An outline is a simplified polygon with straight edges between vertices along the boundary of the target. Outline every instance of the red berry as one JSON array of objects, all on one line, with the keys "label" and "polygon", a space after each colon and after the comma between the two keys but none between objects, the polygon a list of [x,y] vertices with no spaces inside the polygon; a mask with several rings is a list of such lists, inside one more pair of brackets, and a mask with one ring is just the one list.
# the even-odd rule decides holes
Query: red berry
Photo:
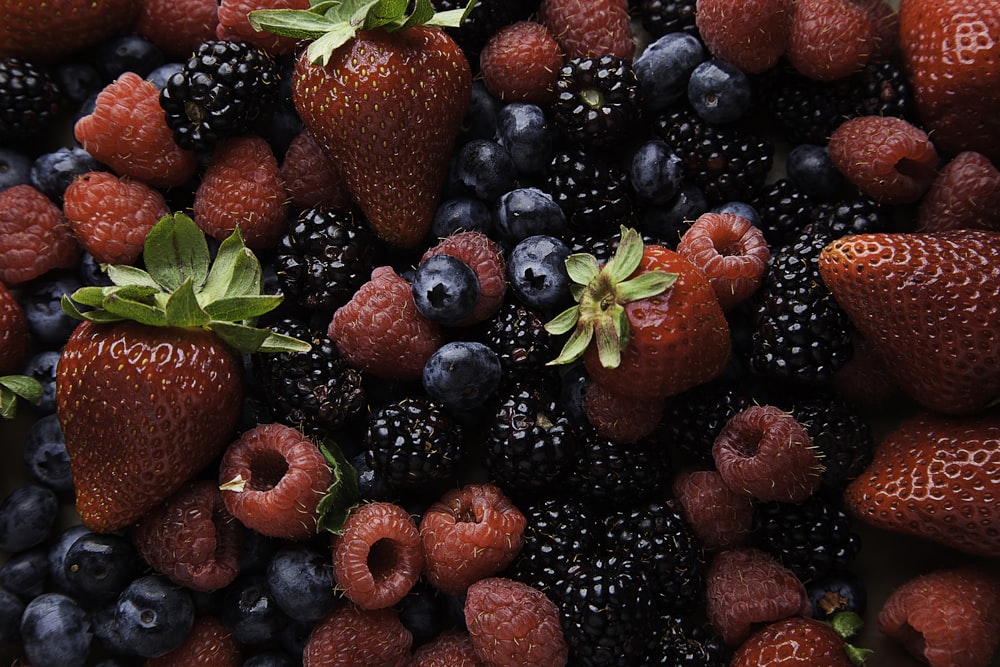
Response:
[{"label": "red berry", "polygon": [[249,248],[268,249],[276,246],[287,226],[288,210],[285,191],[276,159],[267,141],[257,136],[241,136],[226,139],[215,148],[195,196],[194,207],[194,220],[203,231],[221,241],[227,237],[238,225]]},{"label": "red berry", "polygon": [[384,667],[405,667],[410,661],[412,636],[402,623],[395,609],[364,610],[346,601],[337,607],[312,628],[303,652],[303,667],[342,667],[349,666]]},{"label": "red berry", "polygon": [[213,616],[202,616],[197,618],[187,637],[179,647],[162,656],[149,659],[144,663],[145,667],[238,667],[243,664],[243,647],[230,633],[221,620]]},{"label": "red berry", "polygon": [[729,667],[852,667],[853,663],[846,652],[844,641],[831,625],[811,618],[796,616],[771,623],[756,631],[735,651]]},{"label": "red berry", "polygon": [[651,434],[659,424],[663,414],[664,400],[656,398],[646,399],[626,396],[609,391],[599,383],[593,382],[585,389],[583,405],[588,421],[602,437],[616,443],[634,443]]},{"label": "red berry", "polygon": [[126,72],[98,93],[92,113],[80,119],[74,127],[75,138],[98,161],[107,165],[120,175],[126,175],[155,187],[170,187],[184,184],[194,175],[197,167],[197,156],[195,152],[183,149],[175,143],[173,132],[166,122],[165,113],[159,102],[159,91],[156,86],[133,72]]},{"label": "red berry", "polygon": [[80,176],[71,183],[64,193],[63,210],[72,229],[86,250],[99,262],[111,264],[133,264],[142,253],[144,241],[150,229],[162,218],[170,213],[164,197],[156,190],[142,182],[125,177],[117,177],[109,172],[95,171]]},{"label": "red berry", "polygon": [[61,210],[42,193],[31,185],[22,184],[0,191],[0,281],[11,287],[40,276],[54,269],[75,267],[79,258],[81,249]]},{"label": "red berry", "polygon": [[538,11],[539,21],[545,25],[561,47],[565,58],[598,58],[604,55],[609,55],[628,61],[632,60],[635,49],[629,18],[627,0],[543,0]]},{"label": "red berry", "polygon": [[743,301],[754,293],[762,281],[771,254],[762,231],[745,218],[731,213],[704,213],[685,231],[677,247],[677,251],[705,273],[722,307],[728,309]]},{"label": "red berry", "polygon": [[849,0],[795,0],[786,56],[796,71],[811,79],[825,81],[841,79],[861,69],[869,60],[874,49],[875,39],[874,28],[867,12],[861,7]]},{"label": "red berry", "polygon": [[862,116],[845,121],[831,135],[828,146],[831,162],[845,177],[870,197],[887,204],[903,204],[916,202],[930,186],[936,175],[938,156],[933,144],[923,130],[900,118],[889,116]]},{"label": "red berry", "polygon": [[421,262],[436,254],[444,254],[455,257],[468,265],[476,275],[479,283],[479,297],[472,313],[461,325],[468,325],[486,321],[495,315],[503,302],[507,284],[505,263],[501,249],[491,238],[481,232],[474,231],[456,232],[442,239],[434,246],[428,249],[422,257]]},{"label": "red berry", "polygon": [[223,499],[228,510],[246,526],[265,535],[293,540],[306,539],[317,534],[317,505],[332,482],[332,473],[318,447],[302,433],[284,424],[260,424],[247,431],[224,452],[219,471]]},{"label": "red berry", "polygon": [[713,445],[712,454],[717,468],[726,484],[735,491],[764,501],[802,502],[819,488],[822,468],[808,432],[792,415],[776,407],[754,405],[732,416],[718,435]]},{"label": "red berry", "polygon": [[16,298],[4,284],[0,281],[0,376],[19,373],[27,357],[31,340],[28,322],[23,309]]},{"label": "red berry", "polygon": [[284,156],[280,169],[280,174],[291,204],[296,207],[306,209],[317,207],[346,208],[351,205],[351,197],[342,178],[336,168],[327,158],[322,148],[308,131],[303,131],[293,138]]},{"label": "red berry", "polygon": [[495,97],[506,102],[524,102],[542,105],[552,103],[554,96],[554,86],[563,63],[563,57],[559,44],[544,25],[533,21],[520,21],[502,28],[490,38],[480,54],[480,71],[487,90]]},{"label": "red berry", "polygon": [[964,151],[949,161],[935,178],[920,202],[917,213],[917,229],[923,232],[936,232],[962,228],[1000,231],[1000,173],[988,158],[976,151]]},{"label": "red berry", "polygon": [[361,505],[352,511],[344,525],[342,534],[332,538],[334,576],[339,587],[352,602],[363,609],[380,609],[394,605],[407,595],[422,573],[425,558],[417,526],[406,510],[397,505],[386,502],[376,502]]},{"label": "red berry", "polygon": [[559,609],[544,593],[526,584],[508,579],[495,577],[480,580],[469,587],[464,608],[465,620],[477,655],[490,667],[511,667],[540,666],[559,667],[567,664],[568,648],[561,628]]},{"label": "red berry", "polygon": [[767,623],[798,615],[810,616],[812,611],[808,594],[802,582],[771,555],[759,549],[744,546],[719,552],[713,557],[706,574],[706,611],[710,624],[728,645],[737,646],[747,639],[756,624]]},{"label": "red berry", "polygon": [[754,513],[752,501],[748,496],[734,491],[727,485],[717,470],[690,470],[678,473],[674,479],[672,489],[680,504],[682,514],[706,549],[726,549],[742,545],[751,531]]},{"label": "red berry", "polygon": [[875,63],[890,60],[897,52],[899,44],[899,17],[894,6],[885,0],[852,0],[852,2],[864,11],[868,20],[872,25],[872,41],[869,62]]},{"label": "red berry", "polygon": [[300,41],[293,38],[279,36],[267,31],[257,31],[250,24],[247,16],[251,11],[269,9],[308,9],[310,4],[308,0],[219,0],[218,13],[218,24],[215,36],[219,39],[242,41],[252,44],[274,55],[294,53]]},{"label": "red berry", "polygon": [[193,53],[201,42],[215,38],[218,24],[218,0],[144,0],[140,5],[139,15],[133,28],[137,34],[147,39],[162,50],[166,55],[183,61]]},{"label": "red berry", "polygon": [[468,634],[455,630],[446,630],[435,638],[417,648],[414,652],[408,667],[486,667],[476,654],[471,639]]},{"label": "red berry", "polygon": [[450,490],[426,510],[420,524],[420,534],[426,559],[426,575],[430,583],[438,590],[451,595],[463,595],[473,582],[499,573],[516,557],[522,546],[526,520],[524,516],[499,487],[489,484],[471,484],[459,489]]},{"label": "red berry", "polygon": [[761,73],[773,67],[785,51],[791,26],[793,0],[699,0],[697,4],[696,25],[705,44],[713,55],[749,73]]}]

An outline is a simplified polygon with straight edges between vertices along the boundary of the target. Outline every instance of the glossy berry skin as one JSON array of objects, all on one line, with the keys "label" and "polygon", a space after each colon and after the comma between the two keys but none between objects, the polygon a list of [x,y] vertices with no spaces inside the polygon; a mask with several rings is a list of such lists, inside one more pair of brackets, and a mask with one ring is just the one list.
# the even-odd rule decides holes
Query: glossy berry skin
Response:
[{"label": "glossy berry skin", "polygon": [[568,277],[564,264],[565,259],[571,252],[569,247],[558,237],[543,234],[530,236],[523,239],[511,250],[507,260],[507,275],[512,292],[526,306],[539,312],[548,313],[557,312],[570,298]]},{"label": "glossy berry skin", "polygon": [[519,176],[539,173],[550,163],[553,155],[555,138],[543,108],[535,104],[523,102],[514,102],[503,105],[497,112],[496,129],[497,142],[506,149],[512,160]]},{"label": "glossy berry skin", "polygon": [[30,181],[34,186],[58,204],[62,202],[63,193],[76,177],[99,169],[99,164],[95,158],[82,148],[78,147],[60,147],[51,152],[42,154],[35,159],[31,166]]},{"label": "glossy berry skin", "polygon": [[790,149],[786,162],[787,177],[806,194],[819,200],[828,200],[833,198],[842,190],[844,181],[843,177],[833,164],[830,158],[828,147],[814,144],[799,144]]},{"label": "glossy berry skin", "polygon": [[687,96],[694,109],[702,118],[711,123],[727,123],[735,121],[749,113],[751,100],[751,87],[749,79],[743,71],[723,60],[713,58],[699,64],[691,73],[688,81]]},{"label": "glossy berry skin", "polygon": [[436,210],[431,224],[430,235],[435,238],[446,237],[460,231],[476,231],[489,234],[493,228],[493,222],[490,207],[484,202],[474,197],[457,196],[443,200]]},{"label": "glossy berry skin", "polygon": [[6,495],[0,505],[0,550],[7,552],[17,552],[40,544],[51,536],[56,521],[58,509],[58,500],[53,490],[39,484],[26,483],[17,486]]},{"label": "glossy berry skin", "polygon": [[141,566],[139,556],[131,541],[119,534],[113,533],[106,534],[88,533],[76,539],[66,552],[63,567],[65,579],[70,585],[70,593],[89,604],[111,601],[139,574]]},{"label": "glossy berry skin", "polygon": [[469,410],[484,405],[495,392],[500,383],[502,371],[499,359],[491,348],[477,341],[453,341],[443,345],[432,354],[425,365],[422,376],[422,385],[429,396],[452,410]]},{"label": "glossy berry skin", "polygon": [[0,148],[0,191],[16,185],[30,183],[30,175],[33,159],[24,153],[7,148]]},{"label": "glossy berry skin", "polygon": [[285,614],[297,621],[308,623],[316,622],[332,610],[337,601],[334,591],[333,575],[329,566],[328,555],[309,545],[287,545],[275,553],[268,565],[266,574],[268,586],[275,601]]},{"label": "glossy berry skin", "polygon": [[651,43],[638,55],[633,64],[633,69],[639,82],[643,108],[651,112],[663,110],[686,95],[689,78],[694,69],[707,58],[706,49],[699,39],[690,33],[679,31],[665,34]]},{"label": "glossy berry skin", "polygon": [[5,0],[0,7],[0,12],[5,18],[0,33],[0,56],[16,55],[42,61],[56,61],[125,31],[138,12],[140,3],[130,0],[101,0],[94,2],[83,2],[77,1],[62,3],[48,12],[40,12],[36,6],[15,0]]},{"label": "glossy berry skin", "polygon": [[683,174],[680,158],[674,154],[666,142],[656,139],[652,139],[638,146],[632,155],[629,167],[629,178],[632,188],[639,197],[651,204],[658,205],[666,204],[677,195],[682,184]]},{"label": "glossy berry skin", "polygon": [[493,211],[494,224],[498,237],[511,248],[529,236],[543,235],[561,237],[567,229],[567,221],[564,212],[549,194],[538,188],[529,186],[516,188],[502,195],[497,202]]},{"label": "glossy berry skin", "polygon": [[248,644],[267,642],[276,639],[282,630],[290,624],[290,620],[277,605],[264,574],[244,574],[226,588],[221,604],[220,616],[223,622],[238,642]]},{"label": "glossy berry skin", "polygon": [[495,140],[487,139],[472,139],[458,148],[453,159],[447,185],[448,191],[458,195],[473,196],[491,204],[501,195],[514,187],[518,171],[508,151]]},{"label": "glossy berry skin", "polygon": [[845,649],[844,641],[830,625],[810,618],[797,616],[768,624],[754,633],[737,649],[730,663],[730,667],[851,667],[852,663]]},{"label": "glossy berry skin", "polygon": [[134,655],[147,658],[157,657],[165,654],[181,645],[194,624],[194,605],[189,592],[174,585],[161,576],[150,574],[135,579],[122,591],[114,607],[114,624],[124,643]]},{"label": "glossy berry skin", "polygon": [[72,293],[82,286],[81,281],[72,273],[59,272],[47,277],[33,281],[22,291],[19,299],[33,337],[38,343],[53,349],[59,349],[65,344],[79,322],[62,311],[60,303],[62,295]]},{"label": "glossy berry skin", "polygon": [[445,325],[454,325],[468,318],[471,314],[479,296],[479,283],[475,273],[466,263],[449,255],[442,254],[432,256],[420,263],[415,271],[411,285],[415,305],[420,313],[432,321]]},{"label": "glossy berry skin", "polygon": [[21,371],[30,351],[31,336],[29,326],[30,322],[24,309],[18,298],[0,280],[0,374],[13,374]]},{"label": "glossy berry skin", "polygon": [[35,665],[59,665],[67,667],[81,667],[86,664],[93,638],[85,612],[74,599],[60,593],[44,593],[30,601],[25,607],[20,626],[20,632],[26,657]]},{"label": "glossy berry skin", "polygon": [[0,588],[20,598],[29,599],[36,597],[44,592],[48,583],[48,549],[43,545],[11,554],[0,567]]}]

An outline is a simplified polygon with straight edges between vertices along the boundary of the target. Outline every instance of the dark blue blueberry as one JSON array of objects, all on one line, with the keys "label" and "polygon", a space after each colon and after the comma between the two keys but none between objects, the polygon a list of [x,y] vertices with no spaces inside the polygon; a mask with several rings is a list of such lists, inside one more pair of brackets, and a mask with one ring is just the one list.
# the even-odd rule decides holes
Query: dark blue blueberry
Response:
[{"label": "dark blue blueberry", "polygon": [[109,286],[113,284],[106,271],[102,268],[100,263],[89,252],[83,251],[77,269],[77,274],[82,284],[86,286]]},{"label": "dark blue blueberry", "polygon": [[121,637],[115,618],[115,614],[117,606],[117,600],[89,611],[93,634],[97,645],[101,648],[103,653],[109,653],[124,657],[132,653]]},{"label": "dark blue blueberry", "polygon": [[480,287],[477,275],[469,265],[456,257],[442,253],[434,255],[423,261],[417,266],[412,279],[411,290],[417,310],[428,319],[446,325],[455,325],[466,319],[471,315],[480,295]]},{"label": "dark blue blueberry", "polygon": [[96,50],[96,61],[101,71],[108,80],[113,80],[119,77],[123,72],[134,72],[142,78],[166,62],[166,57],[161,49],[144,37],[134,34],[127,34],[108,39],[101,43]]},{"label": "dark blue blueberry", "polygon": [[398,606],[399,620],[412,633],[414,646],[418,646],[438,636],[446,627],[445,620],[447,612],[443,598],[433,587],[423,582],[419,582],[400,602]]},{"label": "dark blue blueberry", "polygon": [[30,172],[33,161],[28,155],[11,149],[0,147],[0,192],[16,185],[30,184]]},{"label": "dark blue blueberry", "polygon": [[472,139],[459,148],[450,169],[450,184],[455,196],[473,196],[491,204],[504,193],[513,188],[517,177],[516,167],[508,151],[495,141],[487,139]]},{"label": "dark blue blueberry", "polygon": [[484,405],[487,399],[493,395],[500,381],[502,370],[497,354],[489,347],[481,343],[472,341],[453,341],[443,345],[434,352],[425,364],[422,375],[422,384],[427,394],[450,409],[459,411],[468,410]]},{"label": "dark blue blueberry", "polygon": [[867,591],[864,581],[857,575],[848,571],[834,572],[817,580],[809,582],[806,587],[812,605],[814,616],[821,620],[829,620],[839,612],[855,612],[863,617],[867,608]]},{"label": "dark blue blueberry", "polygon": [[23,450],[23,459],[28,473],[34,481],[50,488],[58,493],[72,493],[74,489],[69,457],[66,448],[63,430],[56,414],[51,413],[36,420],[29,428]]},{"label": "dark blue blueberry", "polygon": [[647,207],[642,211],[638,224],[639,230],[672,248],[676,247],[682,235],[699,216],[708,210],[708,204],[704,194],[700,188],[692,184],[684,184],[676,196],[665,205]]},{"label": "dark blue blueberry", "polygon": [[528,237],[519,242],[509,254],[506,268],[509,284],[516,297],[528,308],[544,314],[554,314],[568,305],[571,298],[569,287],[570,282],[565,265],[565,260],[571,252],[567,244],[557,237],[546,235],[537,235]]},{"label": "dark blue blueberry", "polygon": [[11,554],[0,567],[0,587],[25,599],[33,598],[45,592],[48,579],[48,549],[43,545]]},{"label": "dark blue blueberry", "polygon": [[60,305],[62,296],[71,294],[81,287],[82,283],[74,273],[60,272],[49,277],[43,277],[30,283],[23,291],[21,301],[31,334],[36,341],[49,348],[61,348],[80,322],[65,313]]},{"label": "dark blue blueberry", "polygon": [[22,373],[37,380],[41,384],[43,391],[39,403],[26,403],[30,408],[39,415],[51,414],[56,411],[55,388],[55,378],[57,365],[60,357],[60,352],[55,350],[46,350],[32,355],[25,364]]},{"label": "dark blue blueberry", "polygon": [[541,107],[531,103],[515,102],[503,106],[499,112],[497,122],[497,140],[509,153],[519,173],[527,175],[539,173],[550,164],[554,150],[554,134]]},{"label": "dark blue blueberry", "polygon": [[306,623],[314,623],[322,618],[333,609],[338,600],[334,590],[333,574],[329,564],[329,553],[323,554],[317,549],[307,545],[292,545],[279,550],[269,565],[266,576],[269,589],[274,600],[284,613],[294,620]]},{"label": "dark blue blueberry", "polygon": [[242,663],[242,667],[294,667],[298,663],[287,654],[283,652],[275,650],[269,650],[249,657]]},{"label": "dark blue blueberry", "polygon": [[71,588],[65,577],[63,566],[67,552],[74,542],[81,536],[90,532],[86,527],[80,524],[73,524],[60,532],[53,544],[49,547],[47,555],[49,579],[54,590],[61,592],[68,593]]},{"label": "dark blue blueberry", "polygon": [[585,425],[589,423],[584,405],[584,395],[591,382],[590,378],[582,362],[573,362],[561,376],[560,393],[560,403],[566,413],[576,424]]},{"label": "dark blue blueberry", "polygon": [[115,533],[104,534],[91,532],[80,536],[67,551],[63,563],[64,578],[70,587],[70,593],[79,599],[98,602],[110,601],[123,591],[126,586],[140,574],[140,558],[131,541]]},{"label": "dark blue blueberry", "polygon": [[514,189],[502,195],[495,205],[494,212],[494,225],[496,232],[502,243],[512,247],[525,238],[536,235],[562,236],[567,230],[567,221],[564,211],[554,200],[551,195],[535,187],[523,187]]},{"label": "dark blue blueberry", "polygon": [[681,186],[683,177],[682,161],[672,150],[666,142],[658,139],[653,139],[640,144],[633,153],[630,163],[629,176],[632,188],[640,198],[656,205],[664,205],[676,196]]},{"label": "dark blue blueberry", "polygon": [[107,82],[102,74],[93,64],[77,60],[63,62],[55,70],[54,74],[58,85],[64,96],[74,104],[79,105],[89,98],[95,97],[103,88]]},{"label": "dark blue blueberry", "polygon": [[751,85],[748,77],[743,71],[723,60],[715,58],[700,63],[691,73],[688,83],[688,99],[695,111],[705,120],[713,124],[731,123],[747,115],[751,106]]},{"label": "dark blue blueberry", "polygon": [[20,623],[25,607],[24,602],[14,593],[0,587],[0,649],[9,648],[20,640]]},{"label": "dark blue blueberry", "polygon": [[836,198],[843,189],[844,179],[842,175],[832,164],[827,147],[813,144],[800,144],[790,149],[786,162],[786,171],[789,179],[806,194],[818,200],[830,200]]},{"label": "dark blue blueberry", "polygon": [[650,111],[662,111],[686,95],[688,79],[691,73],[707,56],[704,46],[696,37],[684,32],[674,32],[665,34],[648,45],[634,61],[633,68],[640,85],[643,107]]},{"label": "dark blue blueberry", "polygon": [[264,535],[247,527],[243,532],[243,549],[240,567],[240,574],[263,574],[266,570],[274,555],[283,545],[280,539]]},{"label": "dark blue blueberry", "polygon": [[489,93],[482,81],[478,79],[472,85],[470,100],[457,136],[458,143],[463,143],[473,139],[492,139],[496,134],[498,112],[502,105],[501,101]]},{"label": "dark blue blueberry", "polygon": [[282,627],[290,623],[291,619],[280,609],[269,588],[266,576],[259,574],[240,577],[226,588],[221,611],[221,619],[234,638],[244,644],[260,644],[276,639]]},{"label": "dark blue blueberry", "polygon": [[93,635],[86,612],[71,597],[58,593],[45,593],[31,600],[26,606],[21,620],[20,629],[24,652],[33,667],[83,667],[89,656]]},{"label": "dark blue blueberry", "polygon": [[182,644],[192,629],[194,621],[194,604],[188,591],[173,584],[159,574],[149,574],[135,579],[119,594],[114,610],[114,621],[118,635],[129,654],[147,658],[162,656]]},{"label": "dark blue blueberry", "polygon": [[443,238],[461,231],[477,231],[488,235],[492,233],[493,222],[490,207],[482,200],[472,197],[455,197],[443,201],[436,210],[432,222],[430,233],[432,238]]},{"label": "dark blue blueberry", "polygon": [[361,497],[365,500],[372,501],[391,500],[392,493],[383,476],[370,465],[366,454],[363,450],[350,459],[350,463],[356,474]]},{"label": "dark blue blueberry", "polygon": [[183,70],[185,64],[178,62],[167,62],[150,71],[144,78],[155,85],[161,91],[165,88],[167,80],[174,74]]},{"label": "dark blue blueberry", "polygon": [[46,486],[33,483],[25,483],[13,488],[0,504],[0,550],[10,553],[24,550],[38,545],[51,537],[59,509],[59,502],[54,492]]},{"label": "dark blue blueberry", "polygon": [[761,222],[759,213],[755,207],[748,203],[740,201],[732,201],[721,204],[711,210],[718,213],[728,213],[736,215],[748,220],[755,226],[759,227]]},{"label": "dark blue blueberry", "polygon": [[101,170],[102,166],[97,160],[81,147],[61,147],[51,152],[42,154],[36,158],[32,165],[30,175],[31,182],[37,189],[45,194],[56,203],[61,203],[66,190],[76,177],[89,172]]}]

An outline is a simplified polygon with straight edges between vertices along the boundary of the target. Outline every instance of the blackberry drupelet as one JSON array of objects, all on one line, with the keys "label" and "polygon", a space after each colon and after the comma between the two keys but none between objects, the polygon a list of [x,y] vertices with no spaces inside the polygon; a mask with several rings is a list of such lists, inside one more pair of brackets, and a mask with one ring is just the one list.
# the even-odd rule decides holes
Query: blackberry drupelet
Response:
[{"label": "blackberry drupelet", "polygon": [[777,247],[789,241],[811,222],[813,209],[815,205],[811,198],[787,178],[781,178],[765,187],[754,205],[760,216],[761,228],[770,247]]},{"label": "blackberry drupelet", "polygon": [[547,182],[544,188],[563,210],[573,230],[600,235],[610,235],[618,232],[621,225],[634,226],[634,207],[626,170],[618,164],[609,160],[605,156],[580,149],[570,149],[556,153],[550,165]]},{"label": "blackberry drupelet", "polygon": [[20,145],[37,136],[51,125],[60,110],[61,96],[60,88],[51,74],[44,68],[21,58],[10,57],[0,59],[0,145],[11,146]]},{"label": "blackberry drupelet", "polygon": [[732,656],[732,651],[708,624],[699,624],[682,615],[668,615],[660,619],[660,629],[657,652],[649,665],[668,667],[727,667]]},{"label": "blackberry drupelet", "polygon": [[632,10],[632,15],[640,20],[641,24],[650,34],[654,39],[666,34],[674,32],[686,32],[699,37],[699,32],[696,25],[696,0],[631,0]]},{"label": "blackberry drupelet", "polygon": [[503,372],[501,383],[505,386],[510,386],[527,381],[537,382],[539,378],[550,374],[553,370],[545,365],[559,353],[550,335],[544,328],[545,320],[536,312],[512,300],[508,299],[504,301],[496,315],[486,323],[483,340],[497,355]]},{"label": "blackberry drupelet", "polygon": [[894,222],[892,210],[888,207],[860,194],[859,198],[819,204],[814,209],[812,214],[813,222],[821,229],[836,238],[854,234],[892,232]]},{"label": "blackberry drupelet", "polygon": [[262,121],[271,110],[279,94],[280,82],[280,68],[268,53],[252,45],[238,41],[210,40],[202,43],[185,63],[183,69],[170,77],[160,96],[160,103],[165,112],[167,124],[172,128],[176,142],[182,147],[192,149],[210,149],[223,138],[248,131],[254,123]]},{"label": "blackberry drupelet", "polygon": [[662,419],[653,437],[676,452],[684,463],[713,465],[712,448],[715,438],[732,416],[753,404],[752,398],[736,384],[720,378],[698,386],[666,400]]},{"label": "blackberry drupelet", "polygon": [[669,490],[673,469],[667,449],[650,437],[631,444],[615,443],[597,434],[593,428],[586,427],[581,430],[581,440],[578,453],[566,482],[567,491],[584,497],[597,508],[607,510],[625,507],[637,502],[661,495]]},{"label": "blackberry drupelet", "polygon": [[822,487],[834,493],[841,493],[849,482],[863,472],[872,459],[875,441],[867,420],[850,404],[836,395],[824,392],[818,395],[794,401],[789,409],[799,422],[805,427],[820,455],[824,469],[822,476]]},{"label": "blackberry drupelet", "polygon": [[[520,20],[527,20],[536,12],[540,4],[540,0],[478,0],[458,28],[448,28],[447,31],[463,51],[474,70],[478,68],[479,55],[491,36],[498,32],[500,28]],[[431,0],[436,11],[459,10],[463,9],[467,3],[460,0]]]},{"label": "blackberry drupelet", "polygon": [[875,63],[870,63],[861,70],[852,76],[853,87],[858,97],[857,115],[894,116],[913,121],[916,114],[912,88],[900,63],[892,60]]},{"label": "blackberry drupelet", "polygon": [[383,248],[361,213],[353,210],[314,208],[302,212],[280,240],[274,260],[275,270],[283,291],[290,299],[307,308],[331,313],[349,301],[359,287],[369,280],[372,270],[382,262]]},{"label": "blackberry drupelet", "polygon": [[552,105],[552,120],[554,125],[571,144],[591,148],[608,149],[625,144],[629,135],[635,132],[640,116],[640,101],[639,82],[629,62],[610,55],[603,55],[596,58],[571,58],[562,66],[555,83],[555,100]]}]

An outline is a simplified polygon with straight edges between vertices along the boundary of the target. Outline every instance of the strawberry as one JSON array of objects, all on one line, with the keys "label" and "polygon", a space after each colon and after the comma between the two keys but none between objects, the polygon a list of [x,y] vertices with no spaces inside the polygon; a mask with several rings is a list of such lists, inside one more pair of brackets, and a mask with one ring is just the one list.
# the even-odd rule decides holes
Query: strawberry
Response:
[{"label": "strawberry", "polygon": [[985,414],[972,417],[955,417],[926,412],[910,417],[878,443],[872,460],[864,472],[849,484],[844,494],[847,509],[857,517],[880,528],[923,537],[967,553],[1000,557],[1000,537],[995,528],[1000,522],[1000,509],[993,500],[1000,491],[1000,414],[995,409]]},{"label": "strawberry", "polygon": [[877,233],[848,236],[832,242],[819,255],[819,269],[822,280],[862,335],[871,342],[902,389],[925,407],[942,412],[956,414],[974,412],[1000,397],[1000,346],[996,345],[1000,315],[1000,301],[985,296],[1000,293],[1000,273],[994,270],[995,258],[1000,255],[1000,233],[977,230],[955,230],[935,233]]},{"label": "strawberry", "polygon": [[125,32],[135,19],[142,4],[141,0],[62,0],[52,3],[42,3],[23,0],[1,0],[0,7],[0,57],[18,56],[33,60],[53,62],[101,42],[108,38]]},{"label": "strawberry", "polygon": [[730,663],[730,667],[852,667],[853,663],[847,653],[843,639],[830,625],[814,619],[801,616],[795,616],[768,624],[758,630],[737,649]]},{"label": "strawberry", "polygon": [[1000,116],[995,111],[1000,104],[1000,7],[994,0],[902,0],[899,5],[900,52],[912,86],[916,107],[925,128],[944,153],[954,154],[966,150],[977,150],[995,161],[1000,160]]},{"label": "strawberry", "polygon": [[330,8],[327,2],[301,13],[260,11],[250,13],[251,25],[283,34],[316,38],[296,61],[293,77],[293,100],[304,124],[324,148],[333,163],[337,165],[351,193],[378,235],[392,245],[409,249],[424,239],[430,227],[447,173],[449,157],[470,99],[472,81],[470,65],[459,47],[440,27],[461,19],[461,10],[435,14],[428,0],[415,3],[412,14],[405,14],[408,3],[377,0],[365,4],[364,17],[337,14],[353,9],[350,2]]},{"label": "strawberry", "polygon": [[729,327],[712,287],[703,272],[681,255],[663,246],[653,245],[645,247],[638,232],[623,227],[619,245],[614,257],[601,268],[593,255],[578,253],[567,257],[566,265],[578,303],[555,317],[545,328],[555,336],[574,330],[559,356],[549,364],[567,364],[581,357],[591,378],[612,392],[637,398],[663,398],[675,395],[718,376],[724,368],[731,350]]},{"label": "strawberry", "polygon": [[0,376],[20,371],[29,354],[30,334],[27,318],[19,302],[6,286],[0,281]]},{"label": "strawberry", "polygon": [[65,345],[56,373],[56,405],[77,490],[76,506],[84,525],[96,532],[109,532],[128,526],[170,496],[221,454],[231,439],[240,413],[244,392],[240,352],[309,348],[304,343],[249,326],[246,322],[278,305],[281,296],[261,295],[261,267],[237,233],[224,240],[211,267],[207,239],[190,218],[178,215],[164,218],[147,234],[143,256],[145,271],[128,266],[109,266],[110,287],[83,287],[62,300],[64,311],[82,321]]}]

